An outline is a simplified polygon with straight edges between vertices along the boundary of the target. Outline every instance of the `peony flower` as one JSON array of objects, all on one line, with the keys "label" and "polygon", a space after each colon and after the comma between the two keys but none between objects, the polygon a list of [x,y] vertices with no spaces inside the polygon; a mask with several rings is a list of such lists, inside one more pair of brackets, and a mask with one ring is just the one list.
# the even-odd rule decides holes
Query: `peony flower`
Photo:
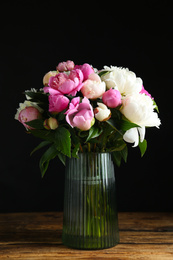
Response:
[{"label": "peony flower", "polygon": [[51,130],[49,129],[54,130],[58,128],[58,122],[56,118],[50,117],[50,118],[45,120],[44,122],[44,126],[47,130]]},{"label": "peony flower", "polygon": [[106,87],[105,82],[102,82],[100,78],[97,74],[93,73],[91,73],[88,77],[88,78],[83,84],[81,91],[83,95],[84,96],[90,99],[94,99],[98,98],[102,96],[106,89]]},{"label": "peony flower", "polygon": [[94,69],[88,64],[86,63],[82,65],[77,65],[76,64],[75,69],[80,69],[82,71],[83,75],[83,79],[84,81],[88,79],[89,75],[92,73],[94,73]]},{"label": "peony flower", "polygon": [[147,92],[142,84],[142,90],[138,93],[143,94],[143,93],[153,99],[151,96],[152,95],[148,93],[148,90]]},{"label": "peony flower", "polygon": [[[17,111],[15,115],[15,119],[18,120],[19,120],[19,113],[24,109],[27,107],[35,107],[41,114],[43,111],[43,109],[38,106],[35,102],[32,102],[28,100],[25,100],[24,103],[20,103],[19,105],[19,109],[18,107]],[[28,99],[30,99],[29,97]],[[27,98],[27,95],[26,96]]]},{"label": "peony flower", "polygon": [[56,68],[59,72],[70,71],[74,69],[74,65],[75,66],[73,61],[67,60],[69,61],[64,62],[60,62]]},{"label": "peony flower", "polygon": [[38,119],[41,117],[41,114],[37,108],[30,106],[28,107],[27,107],[20,111],[18,118],[19,121],[28,129],[34,129],[26,124],[25,123],[33,120]]},{"label": "peony flower", "polygon": [[139,93],[142,89],[142,79],[136,76],[134,72],[130,71],[126,68],[116,67],[111,66],[110,68],[106,66],[104,68],[105,71],[109,71],[110,72],[106,74],[101,77],[101,79],[105,82],[108,89],[112,88],[116,88],[122,95],[126,95],[135,93]]},{"label": "peony flower", "polygon": [[110,118],[111,114],[111,112],[107,107],[107,106],[102,103],[97,103],[98,107],[94,109],[95,118],[99,121],[106,121]]},{"label": "peony flower", "polygon": [[153,105],[153,100],[148,96],[144,94],[136,94],[128,96],[126,98],[122,100],[122,104],[123,106],[121,110],[120,110],[123,115],[129,120],[134,123],[142,127],[143,126],[154,127],[159,127],[161,123],[157,113],[155,112],[154,111],[155,105]]},{"label": "peony flower", "polygon": [[66,73],[60,73],[55,76],[50,78],[49,81],[48,87],[44,87],[44,91],[45,93],[49,92],[51,94],[56,92],[58,94],[62,94],[62,95],[66,94],[70,95],[75,96],[77,92],[78,91],[80,90],[82,86],[83,76],[82,71],[78,69],[74,70],[72,70],[68,76]]},{"label": "peony flower", "polygon": [[74,127],[80,128],[78,129],[85,131],[90,129],[92,125],[94,117],[93,109],[89,101],[86,97],[83,98],[82,103],[80,103],[80,99],[81,98],[77,97],[73,99],[72,100],[69,107],[69,108],[66,112],[66,119],[67,123],[73,128]]},{"label": "peony flower", "polygon": [[43,80],[43,85],[48,85],[50,77],[54,76],[59,72],[55,71],[50,71],[44,75]]},{"label": "peony flower", "polygon": [[136,127],[132,128],[126,131],[124,135],[123,136],[124,141],[128,142],[129,143],[134,143],[134,146],[132,147],[136,147],[139,143],[139,139],[140,137],[140,142],[144,142],[143,141],[145,137],[145,127]]},{"label": "peony flower", "polygon": [[69,103],[69,99],[66,97],[62,95],[58,94],[52,94],[50,95],[49,96],[49,112],[54,113],[58,113],[62,111],[67,108],[67,107]]},{"label": "peony flower", "polygon": [[121,95],[119,91],[115,89],[111,89],[113,88],[110,89],[104,93],[102,99],[105,105],[106,105],[111,108],[116,108],[116,107],[121,105],[122,101],[121,103]]}]

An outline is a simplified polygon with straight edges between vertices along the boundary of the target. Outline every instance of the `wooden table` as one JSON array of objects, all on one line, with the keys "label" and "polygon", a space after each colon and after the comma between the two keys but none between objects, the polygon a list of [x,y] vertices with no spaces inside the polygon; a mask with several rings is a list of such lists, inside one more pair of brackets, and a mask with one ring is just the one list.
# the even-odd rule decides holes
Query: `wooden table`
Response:
[{"label": "wooden table", "polygon": [[0,214],[0,259],[76,259],[101,259],[136,260],[134,259],[145,260],[149,259],[158,260],[173,260],[173,213],[139,213],[119,212],[120,244],[112,248],[101,250],[90,251],[70,249],[63,245],[61,239],[63,214],[55,212],[46,212],[44,213],[16,213]]}]

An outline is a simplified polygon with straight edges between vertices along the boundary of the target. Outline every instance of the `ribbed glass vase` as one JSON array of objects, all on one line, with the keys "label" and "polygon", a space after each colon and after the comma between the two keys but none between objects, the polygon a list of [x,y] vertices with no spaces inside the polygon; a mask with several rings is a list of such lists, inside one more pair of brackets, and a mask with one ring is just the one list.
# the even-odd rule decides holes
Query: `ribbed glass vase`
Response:
[{"label": "ribbed glass vase", "polygon": [[111,154],[107,153],[80,153],[78,159],[74,158],[68,158],[66,169],[65,184],[64,209],[63,228],[63,233],[62,237],[64,245],[75,248],[82,249],[99,249],[112,247],[119,243],[118,219],[117,215],[115,175],[114,174],[114,166],[111,158]]}]

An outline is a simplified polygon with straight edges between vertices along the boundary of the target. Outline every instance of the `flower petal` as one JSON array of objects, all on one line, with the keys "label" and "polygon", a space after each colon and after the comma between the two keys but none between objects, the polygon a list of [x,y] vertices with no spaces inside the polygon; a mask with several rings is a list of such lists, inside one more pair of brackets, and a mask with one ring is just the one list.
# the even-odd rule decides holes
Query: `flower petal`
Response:
[{"label": "flower petal", "polygon": [[139,141],[139,137],[138,132],[136,127],[134,128],[130,128],[132,129],[127,130],[123,136],[124,141],[128,142],[129,143],[134,143],[133,147],[136,147],[138,145]]},{"label": "flower petal", "polygon": [[143,126],[144,127],[139,127],[137,128],[139,133],[140,139],[141,144],[142,143],[145,137],[145,127]]}]

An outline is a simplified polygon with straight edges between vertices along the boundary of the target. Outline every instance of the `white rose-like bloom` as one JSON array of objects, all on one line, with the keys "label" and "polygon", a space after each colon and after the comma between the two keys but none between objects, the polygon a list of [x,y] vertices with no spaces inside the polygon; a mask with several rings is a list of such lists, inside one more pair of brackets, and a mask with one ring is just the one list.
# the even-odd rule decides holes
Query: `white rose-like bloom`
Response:
[{"label": "white rose-like bloom", "polygon": [[132,122],[137,124],[141,127],[130,128],[132,129],[127,130],[123,136],[123,138],[126,142],[130,143],[134,143],[134,147],[136,147],[139,143],[139,139],[142,143],[145,137],[145,126],[152,127],[159,127],[161,123],[157,113],[155,112],[154,111],[155,105],[153,105],[153,100],[148,96],[144,94],[136,94],[134,95],[128,96],[122,101],[123,107],[121,111],[124,116]]},{"label": "white rose-like bloom", "polygon": [[98,107],[94,109],[95,118],[99,121],[105,121],[109,119],[111,112],[107,107],[107,106],[102,103],[97,103]]},{"label": "white rose-like bloom", "polygon": [[139,93],[142,89],[142,85],[143,83],[141,78],[137,77],[136,78],[136,74],[128,69],[129,68],[124,68],[112,66],[110,67],[104,66],[104,70],[106,71],[110,71],[110,72],[100,77],[106,84],[106,86],[108,89],[113,88],[117,89],[123,95],[127,95],[135,93]]},{"label": "white rose-like bloom", "polygon": [[155,112],[154,111],[155,105],[153,104],[153,100],[148,96],[144,94],[136,94],[128,96],[122,100],[122,104],[123,106],[121,110],[120,110],[123,115],[130,121],[140,126],[142,126],[155,127],[153,126],[159,127],[161,123],[157,113]]},{"label": "white rose-like bloom", "polygon": [[161,123],[160,118],[159,120],[157,112],[154,112],[155,105],[153,104],[153,100],[148,96],[144,94],[133,94],[135,95],[130,95],[123,99],[122,102],[122,109],[120,110],[123,115],[130,121],[142,127],[144,126],[151,127],[159,127]]}]

